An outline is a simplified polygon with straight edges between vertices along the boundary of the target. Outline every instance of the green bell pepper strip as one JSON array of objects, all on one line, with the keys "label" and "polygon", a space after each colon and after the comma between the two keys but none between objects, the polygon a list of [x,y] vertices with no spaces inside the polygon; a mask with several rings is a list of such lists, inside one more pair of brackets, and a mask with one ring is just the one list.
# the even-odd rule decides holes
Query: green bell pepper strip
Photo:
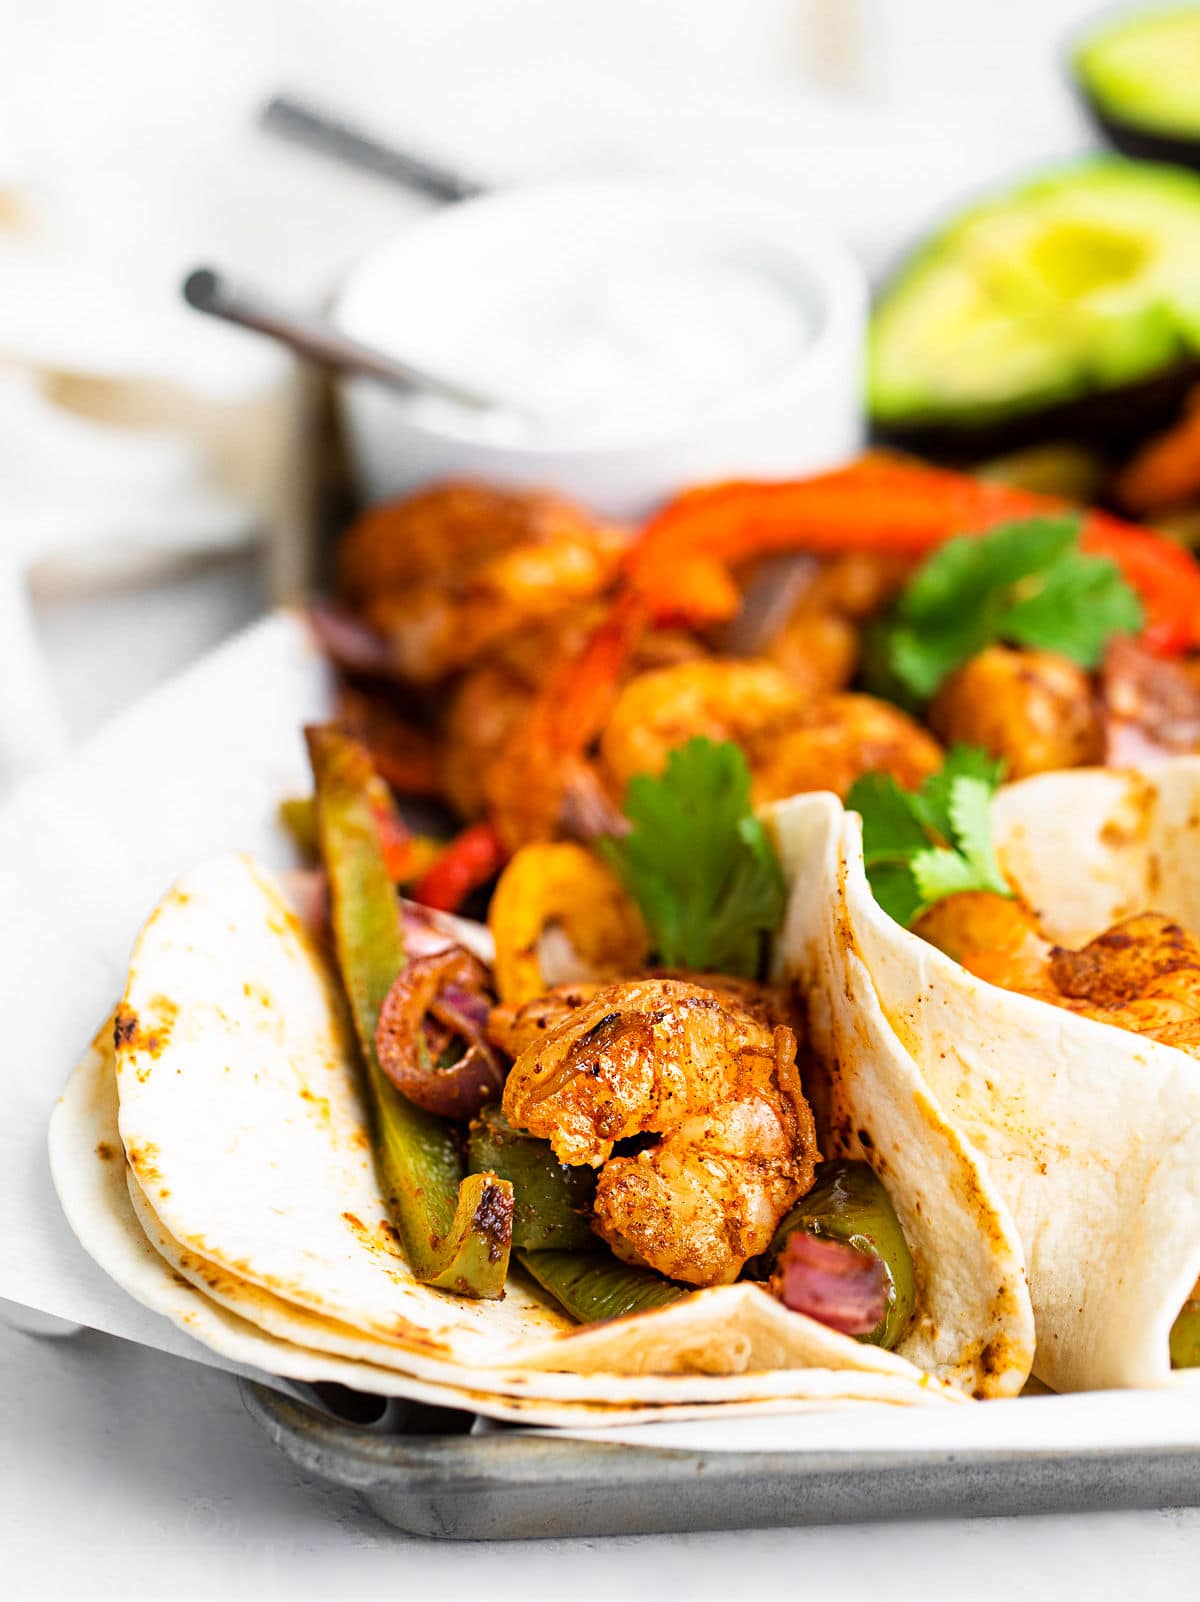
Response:
[{"label": "green bell pepper strip", "polygon": [[495,1104],[485,1106],[469,1130],[467,1151],[469,1172],[491,1171],[512,1184],[514,1193],[512,1241],[516,1250],[598,1251],[601,1244],[587,1222],[597,1182],[594,1170],[585,1166],[567,1166],[558,1161],[548,1143],[513,1128]]},{"label": "green bell pepper strip", "polygon": [[420,1281],[470,1297],[501,1298],[510,1254],[513,1196],[511,1185],[490,1172],[464,1177],[453,1126],[410,1103],[382,1073],[376,1052],[375,1033],[381,1006],[404,961],[400,907],[386,868],[371,800],[371,785],[378,782],[366,748],[334,727],[322,726],[305,731],[317,789],[317,814],[322,856],[329,877],[335,946],[359,1041],[374,1119],[377,1163],[398,1233],[413,1272]]},{"label": "green bell pepper strip", "polygon": [[278,808],[279,822],[289,835],[299,852],[306,858],[316,859],[320,858],[320,844],[316,800],[312,797],[293,797],[281,801]]},{"label": "green bell pepper strip", "polygon": [[752,1277],[768,1277],[788,1236],[799,1228],[819,1238],[839,1241],[882,1261],[887,1280],[887,1309],[878,1326],[861,1340],[890,1349],[900,1341],[911,1322],[915,1307],[914,1270],[910,1251],[886,1190],[868,1164],[851,1160],[819,1163],[813,1188],[785,1215],[766,1253],[746,1267]]},{"label": "green bell pepper strip", "polygon": [[666,1279],[649,1269],[641,1269],[621,1263],[611,1252],[604,1248],[589,1253],[555,1250],[518,1251],[516,1255],[525,1270],[580,1323],[599,1322],[671,1304],[690,1293],[691,1288]]},{"label": "green bell pepper strip", "polygon": [[1200,1299],[1189,1298],[1175,1321],[1170,1334],[1170,1354],[1172,1367],[1177,1369],[1200,1367]]}]

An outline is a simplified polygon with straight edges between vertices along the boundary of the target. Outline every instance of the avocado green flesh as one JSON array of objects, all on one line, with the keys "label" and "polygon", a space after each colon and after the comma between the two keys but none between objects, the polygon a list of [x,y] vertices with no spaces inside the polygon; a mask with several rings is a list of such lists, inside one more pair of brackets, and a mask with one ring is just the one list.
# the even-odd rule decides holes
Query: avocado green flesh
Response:
[{"label": "avocado green flesh", "polygon": [[1200,5],[1172,7],[1122,18],[1089,34],[1074,53],[1074,71],[1081,86],[1102,113],[1120,122],[1167,135],[1200,138]]},{"label": "avocado green flesh", "polygon": [[1195,359],[1200,349],[1200,177],[1179,169],[1103,158],[1055,172],[966,212],[928,242],[884,291],[873,316],[869,355],[869,406],[877,430],[916,427],[978,429],[1133,385]]}]

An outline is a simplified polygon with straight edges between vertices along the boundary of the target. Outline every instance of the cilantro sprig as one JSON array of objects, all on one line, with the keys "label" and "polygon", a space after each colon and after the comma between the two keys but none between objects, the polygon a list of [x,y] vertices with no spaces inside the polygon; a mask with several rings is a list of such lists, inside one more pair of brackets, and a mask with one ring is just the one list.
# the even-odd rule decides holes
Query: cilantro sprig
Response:
[{"label": "cilantro sprig", "polygon": [[671,753],[662,776],[640,775],[630,780],[623,809],[633,828],[627,835],[598,841],[599,848],[639,906],[659,960],[666,966],[752,977],[761,970],[766,938],[780,925],[786,902],[786,887],[778,859],[762,823],[755,817],[750,804],[750,773],[740,746],[696,737]]},{"label": "cilantro sprig", "polygon": [[948,675],[988,644],[1002,642],[1060,653],[1086,668],[1097,666],[1112,635],[1136,632],[1143,623],[1142,605],[1113,562],[1079,550],[1080,518],[1062,516],[1031,518],[1006,524],[985,534],[952,539],[933,554],[907,584],[871,643],[873,689],[921,701],[931,698]]},{"label": "cilantro sprig", "polygon": [[857,779],[846,799],[846,807],[861,814],[865,871],[878,904],[898,922],[909,927],[931,904],[960,891],[985,890],[1004,895],[1013,894],[999,866],[992,838],[990,804],[1001,779],[1003,764],[976,747],[957,746],[948,753],[943,766],[915,792],[904,791],[890,774],[874,772]]}]

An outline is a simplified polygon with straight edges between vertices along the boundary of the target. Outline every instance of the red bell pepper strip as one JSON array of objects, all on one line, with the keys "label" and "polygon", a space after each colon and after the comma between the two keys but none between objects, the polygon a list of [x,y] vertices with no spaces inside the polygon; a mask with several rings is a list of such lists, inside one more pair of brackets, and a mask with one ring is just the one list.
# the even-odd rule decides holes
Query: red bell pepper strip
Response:
[{"label": "red bell pepper strip", "polygon": [[412,900],[439,910],[452,912],[459,908],[471,891],[488,882],[499,870],[506,859],[507,853],[495,828],[491,823],[481,822],[468,827],[452,840],[412,887]]},{"label": "red bell pepper strip", "polygon": [[[954,535],[981,532],[1005,521],[1071,510],[1066,501],[879,454],[805,481],[734,482],[688,491],[652,519],[628,558],[627,576],[658,620],[701,626],[727,619],[735,614],[740,596],[729,566],[762,555],[796,549],[830,555],[858,551],[922,556]],[[1147,617],[1145,643],[1162,654],[1177,653],[1200,644],[1200,567],[1190,554],[1151,532],[1100,512],[1084,512],[1083,549],[1112,558],[1141,597]]]}]

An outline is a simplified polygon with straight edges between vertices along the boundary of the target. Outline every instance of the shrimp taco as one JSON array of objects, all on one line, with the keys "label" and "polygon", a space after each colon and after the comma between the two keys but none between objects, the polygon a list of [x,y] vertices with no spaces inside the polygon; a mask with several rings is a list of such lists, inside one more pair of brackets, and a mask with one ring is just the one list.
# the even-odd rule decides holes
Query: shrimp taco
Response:
[{"label": "shrimp taco", "polygon": [[[682,1411],[786,1409],[839,1402],[937,1403],[1018,1392],[1032,1362],[1032,1321],[1017,1230],[978,1153],[959,1136],[888,1027],[837,900],[841,809],[833,795],[804,795],[755,817],[746,760],[736,746],[695,740],[630,786],[626,820],[592,850],[566,842],[531,842],[510,859],[490,904],[489,926],[407,917],[387,867],[392,799],[361,744],[332,726],[309,731],[327,917],[303,923],[276,882],[244,856],[205,865],[175,886],[140,935],[115,1021],[76,1071],[51,1125],[52,1170],[68,1217],[87,1250],[133,1294],[227,1356],[279,1375],[443,1401],[503,1418],[588,1423]],[[821,1088],[831,1057],[839,1066],[836,1118]]]},{"label": "shrimp taco", "polygon": [[849,937],[867,967],[887,1024],[961,1133],[983,1160],[1021,1232],[1039,1333],[1035,1373],[1056,1390],[1193,1383],[1200,1353],[1200,760],[1181,757],[1146,772],[1095,769],[1042,775],[999,790],[989,814],[987,762],[960,753],[955,790],[938,826],[881,782],[860,786],[844,825],[841,870]]}]

